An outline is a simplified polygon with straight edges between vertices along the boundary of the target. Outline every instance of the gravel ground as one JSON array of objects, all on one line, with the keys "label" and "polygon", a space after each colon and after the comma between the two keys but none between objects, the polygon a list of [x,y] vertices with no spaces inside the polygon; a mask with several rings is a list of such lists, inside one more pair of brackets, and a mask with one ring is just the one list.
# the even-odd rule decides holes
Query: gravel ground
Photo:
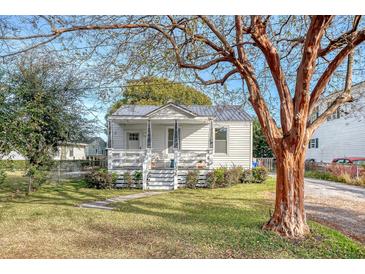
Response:
[{"label": "gravel ground", "polygon": [[320,222],[332,227],[357,240],[365,244],[365,188],[338,183],[308,178],[305,178],[305,203],[307,215],[310,219]]}]

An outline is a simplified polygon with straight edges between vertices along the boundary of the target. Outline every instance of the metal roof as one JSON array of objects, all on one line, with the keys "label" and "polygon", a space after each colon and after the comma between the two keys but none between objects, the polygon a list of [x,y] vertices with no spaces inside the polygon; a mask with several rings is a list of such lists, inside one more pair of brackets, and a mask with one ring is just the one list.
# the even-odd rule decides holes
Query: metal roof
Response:
[{"label": "metal roof", "polygon": [[[242,106],[226,105],[207,106],[199,105],[181,105],[181,107],[185,108],[190,111],[201,117],[212,117],[219,121],[250,121],[253,119],[244,111]],[[112,114],[112,116],[146,116],[151,112],[163,106],[149,105],[122,105],[117,111]]]}]

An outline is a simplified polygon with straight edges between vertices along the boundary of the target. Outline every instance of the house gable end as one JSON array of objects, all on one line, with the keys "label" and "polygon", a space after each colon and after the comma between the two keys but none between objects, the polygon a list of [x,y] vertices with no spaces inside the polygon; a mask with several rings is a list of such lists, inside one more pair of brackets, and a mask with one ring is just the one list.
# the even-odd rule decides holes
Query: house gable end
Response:
[{"label": "house gable end", "polygon": [[181,119],[186,118],[193,118],[197,116],[193,113],[181,107],[177,106],[173,104],[168,104],[147,114],[146,116],[152,118],[170,118],[168,119],[175,118]]}]

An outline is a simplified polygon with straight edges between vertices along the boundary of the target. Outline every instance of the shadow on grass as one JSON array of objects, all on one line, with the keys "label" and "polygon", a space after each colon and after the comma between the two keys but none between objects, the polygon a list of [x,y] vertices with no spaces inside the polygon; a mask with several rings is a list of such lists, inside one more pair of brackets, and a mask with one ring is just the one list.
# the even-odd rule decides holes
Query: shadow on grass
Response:
[{"label": "shadow on grass", "polygon": [[108,197],[122,195],[131,193],[131,190],[100,190],[87,188],[85,182],[81,180],[75,180],[58,183],[49,183],[44,185],[34,192],[29,195],[23,193],[14,197],[14,193],[10,187],[2,187],[0,193],[0,201],[9,204],[34,204],[51,205],[74,206],[86,201],[90,201],[107,199]]},{"label": "shadow on grass", "polygon": [[118,210],[128,214],[149,216],[162,218],[171,223],[190,224],[216,225],[224,227],[231,226],[236,227],[241,225],[251,227],[261,227],[264,220],[262,217],[267,210],[267,216],[269,216],[268,204],[264,200],[258,199],[234,199],[235,202],[239,201],[242,207],[234,206],[231,204],[224,204],[224,200],[228,200],[232,203],[232,199],[228,199],[220,198],[219,201],[211,200],[205,200],[204,202],[194,201],[194,198],[187,201],[177,200],[159,197],[161,201],[155,201],[156,198],[152,199],[133,200],[127,202],[114,204]]}]

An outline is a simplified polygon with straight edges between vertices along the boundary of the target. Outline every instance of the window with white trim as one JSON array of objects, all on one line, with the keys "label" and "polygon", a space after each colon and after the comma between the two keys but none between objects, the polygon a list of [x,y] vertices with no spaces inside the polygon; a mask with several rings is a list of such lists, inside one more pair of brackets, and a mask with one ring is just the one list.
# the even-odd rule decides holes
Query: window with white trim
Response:
[{"label": "window with white trim", "polygon": [[[168,128],[168,153],[173,153],[174,149],[173,150],[174,138],[174,128]],[[180,151],[181,147],[181,128],[178,128],[178,148]]]},{"label": "window with white trim", "polygon": [[227,154],[227,143],[228,129],[224,127],[220,127],[222,128],[215,128],[215,153],[222,153]]},{"label": "window with white trim", "polygon": [[[327,117],[327,121],[329,121],[341,118],[341,107],[338,107],[336,111],[329,116]],[[331,103],[329,103],[328,102],[327,107],[330,107]]]},{"label": "window with white trim", "polygon": [[74,148],[71,147],[69,151],[69,157],[74,157]]},{"label": "window with white trim", "polygon": [[308,146],[309,149],[316,148],[320,147],[319,146],[319,139],[317,138],[312,138],[314,139],[310,139]]},{"label": "window with white trim", "polygon": [[129,133],[129,141],[139,141],[139,133]]}]

